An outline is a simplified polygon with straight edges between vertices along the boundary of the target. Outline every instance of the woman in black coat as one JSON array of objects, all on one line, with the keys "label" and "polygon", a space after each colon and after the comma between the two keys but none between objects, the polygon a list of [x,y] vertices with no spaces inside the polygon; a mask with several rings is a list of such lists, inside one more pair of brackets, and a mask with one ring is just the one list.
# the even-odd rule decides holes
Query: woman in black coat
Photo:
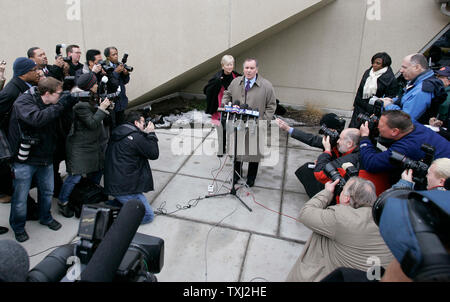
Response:
[{"label": "woman in black coat", "polygon": [[233,70],[235,61],[231,55],[226,55],[222,57],[221,62],[222,69],[213,76],[208,82],[203,91],[206,96],[207,107],[205,112],[212,115],[212,122],[217,126],[220,122],[220,114],[217,110],[221,104],[224,91],[227,89],[232,80],[241,75]]},{"label": "woman in black coat", "polygon": [[359,113],[370,114],[372,113],[368,105],[369,99],[374,96],[381,98],[384,97],[388,97],[392,98],[397,96],[399,89],[397,81],[390,66],[392,61],[389,55],[383,51],[374,55],[371,60],[372,67],[365,71],[361,81],[353,104],[354,108],[352,117],[349,126],[353,128],[358,126],[357,118]]},{"label": "woman in black coat", "polygon": [[[96,99],[92,93],[90,98],[83,98],[73,107],[74,119],[71,129],[66,142],[66,167],[68,174],[61,188],[59,196],[59,203],[60,209],[65,217],[73,215],[67,206],[70,195],[76,184],[80,182],[83,174],[87,174],[90,179],[99,184],[101,179],[104,162],[104,154],[100,144],[100,136],[103,128],[102,121],[110,114],[107,110],[111,103],[108,98],[104,100],[97,106]],[[77,84],[81,91],[90,91],[95,94],[98,87],[95,76],[91,73],[87,74],[83,74],[79,79]]]}]

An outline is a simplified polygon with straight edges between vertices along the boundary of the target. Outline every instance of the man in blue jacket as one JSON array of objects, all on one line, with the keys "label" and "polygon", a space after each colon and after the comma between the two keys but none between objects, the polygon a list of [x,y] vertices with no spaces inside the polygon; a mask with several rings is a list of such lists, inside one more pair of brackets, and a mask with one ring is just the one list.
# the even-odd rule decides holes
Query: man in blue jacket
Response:
[{"label": "man in blue jacket", "polygon": [[426,58],[421,54],[412,54],[407,56],[403,59],[400,71],[404,78],[408,82],[402,93],[399,97],[393,99],[389,98],[383,98],[384,106],[385,110],[402,110],[410,115],[413,120],[421,122],[423,124],[428,124],[429,117],[436,116],[437,109],[442,102],[444,102],[447,96],[442,82],[435,77],[433,71],[428,68],[428,64]]},{"label": "man in blue jacket", "polygon": [[421,149],[422,144],[427,144],[433,146],[435,150],[434,158],[450,157],[450,142],[438,134],[426,127],[416,122],[413,122],[408,114],[399,110],[390,110],[382,113],[379,122],[378,127],[380,135],[379,141],[383,141],[383,144],[387,147],[386,151],[380,152],[372,143],[369,137],[370,131],[367,122],[361,126],[360,154],[360,158],[367,172],[375,173],[391,171],[395,171],[399,172],[392,181],[398,181],[401,171],[395,166],[390,163],[390,157],[393,150],[402,154],[413,160],[420,160],[426,155]]},{"label": "man in blue jacket", "polygon": [[[153,210],[143,193],[154,190],[152,174],[148,160],[156,160],[159,156],[158,140],[154,131],[154,126],[150,121],[147,126],[143,115],[135,111],[131,111],[126,118],[126,122],[118,126],[113,130],[110,141],[107,147],[104,173],[105,193],[114,196],[118,202],[122,205],[131,200],[139,200],[145,205],[145,214],[141,223],[148,223],[152,221],[154,217]],[[116,201],[110,203],[115,206]]]}]

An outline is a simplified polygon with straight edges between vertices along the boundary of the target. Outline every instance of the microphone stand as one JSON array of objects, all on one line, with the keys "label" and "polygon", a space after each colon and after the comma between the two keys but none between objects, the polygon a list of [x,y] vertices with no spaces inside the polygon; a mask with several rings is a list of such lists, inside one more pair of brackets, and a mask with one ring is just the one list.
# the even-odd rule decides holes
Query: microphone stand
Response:
[{"label": "microphone stand", "polygon": [[236,164],[237,158],[237,126],[233,124],[234,134],[234,151],[233,166],[232,164],[233,169],[232,184],[230,192],[217,194],[211,195],[206,195],[205,198],[209,198],[221,196],[232,195],[236,197],[251,213],[252,209],[238,196],[237,195],[237,191],[235,188],[236,180],[235,182],[234,172],[235,174],[234,168]]}]

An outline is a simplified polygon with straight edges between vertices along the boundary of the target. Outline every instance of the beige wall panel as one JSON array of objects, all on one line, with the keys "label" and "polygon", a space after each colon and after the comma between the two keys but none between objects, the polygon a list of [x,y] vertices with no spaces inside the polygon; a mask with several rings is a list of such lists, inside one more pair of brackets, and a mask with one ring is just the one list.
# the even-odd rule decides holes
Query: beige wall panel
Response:
[{"label": "beige wall panel", "polygon": [[234,46],[266,29],[271,26],[274,26],[284,20],[320,2],[316,0],[283,0],[279,1],[267,0],[249,1],[235,0],[231,0],[231,29],[230,46]]},{"label": "beige wall panel", "polygon": [[45,51],[50,63],[54,63],[55,53],[55,45],[61,43],[71,43],[83,45],[83,41],[82,26],[81,22],[69,21],[66,16],[67,6],[66,1],[56,0],[44,0],[40,1],[30,0],[18,0],[12,1],[0,0],[1,27],[0,42],[0,59],[7,60],[6,76],[8,80],[13,76],[12,66],[15,59],[22,56],[26,57],[26,53],[29,48],[36,46],[43,48]]}]

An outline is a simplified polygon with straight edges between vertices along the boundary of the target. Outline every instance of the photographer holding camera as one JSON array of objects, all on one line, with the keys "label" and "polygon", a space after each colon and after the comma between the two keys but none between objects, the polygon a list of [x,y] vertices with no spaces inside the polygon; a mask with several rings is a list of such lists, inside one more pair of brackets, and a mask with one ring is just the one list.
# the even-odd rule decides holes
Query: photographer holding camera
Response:
[{"label": "photographer holding camera", "polygon": [[370,265],[366,262],[369,257],[376,256],[381,259],[381,265],[385,266],[393,259],[392,255],[382,238],[372,216],[372,206],[377,198],[373,183],[358,177],[352,177],[347,182],[340,195],[341,204],[329,206],[333,199],[335,187],[339,181],[325,183],[325,188],[306,203],[300,212],[299,219],[302,223],[313,231],[300,256],[287,277],[288,282],[308,282],[319,281],[335,269],[342,266],[363,270],[367,270]]},{"label": "photographer holding camera", "polygon": [[27,51],[27,55],[29,59],[33,60],[37,65],[38,69],[42,70],[45,77],[53,77],[59,81],[63,81],[64,77],[64,61],[62,57],[56,57],[54,65],[48,65],[48,60],[46,54],[44,50],[38,47],[32,47]]},{"label": "photographer holding camera", "polygon": [[53,219],[50,211],[54,186],[53,165],[53,158],[56,147],[55,141],[56,137],[56,120],[66,108],[71,108],[77,100],[69,95],[61,97],[63,83],[51,77],[40,79],[38,87],[33,87],[19,97],[14,104],[9,125],[8,138],[14,158],[12,166],[14,191],[11,202],[10,224],[14,232],[17,241],[22,242],[29,239],[25,229],[27,209],[27,197],[33,178],[36,180],[38,192],[39,216],[40,223],[55,231],[61,228],[61,224]]},{"label": "photographer holding camera", "polygon": [[[437,189],[440,190],[446,190],[444,186],[446,179],[450,177],[450,158],[440,158],[433,161],[431,165],[429,166],[427,176],[426,174],[427,185],[426,189],[429,190]],[[414,172],[413,169],[405,169],[402,174],[400,180],[391,188],[408,189],[414,189],[414,185],[413,176]]]},{"label": "photographer holding camera", "polygon": [[419,160],[423,158],[425,154],[421,149],[421,145],[425,143],[435,148],[434,158],[450,157],[450,143],[438,134],[417,122],[413,122],[408,114],[400,110],[389,110],[383,112],[378,123],[378,129],[380,137],[378,141],[383,143],[387,150],[381,152],[377,149],[369,138],[370,132],[367,121],[361,126],[360,159],[362,164],[368,172],[372,173],[389,172],[391,177],[391,184],[395,183],[399,180],[401,172],[396,166],[391,163],[390,159],[393,150],[400,153],[413,160]]},{"label": "photographer holding camera", "polygon": [[99,105],[94,95],[97,91],[98,86],[94,73],[88,73],[80,76],[77,83],[78,90],[91,92],[90,96],[86,98],[80,98],[80,101],[73,107],[74,119],[70,132],[67,138],[67,146],[66,150],[67,156],[66,163],[66,167],[68,175],[62,186],[58,197],[60,210],[65,217],[72,217],[74,213],[68,206],[69,198],[76,184],[80,182],[83,174],[87,174],[88,178],[97,184],[100,184],[104,162],[104,153],[101,147],[99,139],[102,129],[102,120],[109,115],[107,109],[110,105],[109,98],[103,99]]},{"label": "photographer holding camera", "polygon": [[146,123],[143,115],[136,111],[132,111],[127,114],[126,122],[120,125],[113,130],[110,142],[107,148],[104,173],[105,193],[113,196],[116,198],[112,205],[121,205],[133,199],[142,202],[145,207],[145,214],[142,223],[148,223],[152,221],[154,217],[153,211],[147,199],[143,193],[154,190],[152,173],[149,164],[149,160],[156,160],[159,156],[158,140],[154,131],[154,125],[150,122]]},{"label": "photographer holding camera", "polygon": [[[324,189],[323,184],[317,181],[314,175],[314,168],[315,164],[312,162],[307,162],[296,170],[295,174],[304,187],[307,194],[310,198]],[[313,147],[324,149],[323,143],[322,142],[323,136],[305,132],[299,129],[291,127],[284,121],[278,117],[276,120],[277,125],[283,130],[289,133],[291,137]],[[333,113],[323,114],[319,124],[322,127],[319,133],[323,133],[324,128],[328,129],[327,134],[331,131],[335,132],[335,136],[339,136],[345,126],[345,121]],[[333,160],[339,156],[339,152],[334,144],[331,154]]]},{"label": "photographer holding camera", "polygon": [[66,51],[67,57],[71,60],[68,62],[69,68],[69,72],[67,73],[71,76],[75,76],[77,71],[83,68],[84,65],[81,62],[80,64],[81,54],[82,53],[80,47],[77,45],[74,44],[67,46]]},{"label": "photographer holding camera", "polygon": [[126,53],[120,63],[119,58],[118,51],[116,47],[107,47],[104,51],[105,56],[109,62],[109,63],[114,69],[112,76],[118,81],[120,89],[119,100],[115,102],[114,111],[115,111],[116,125],[119,125],[124,122],[125,113],[128,103],[128,98],[126,94],[126,90],[125,85],[129,83],[130,77],[129,72],[133,70],[133,69],[125,64],[128,56]]}]

